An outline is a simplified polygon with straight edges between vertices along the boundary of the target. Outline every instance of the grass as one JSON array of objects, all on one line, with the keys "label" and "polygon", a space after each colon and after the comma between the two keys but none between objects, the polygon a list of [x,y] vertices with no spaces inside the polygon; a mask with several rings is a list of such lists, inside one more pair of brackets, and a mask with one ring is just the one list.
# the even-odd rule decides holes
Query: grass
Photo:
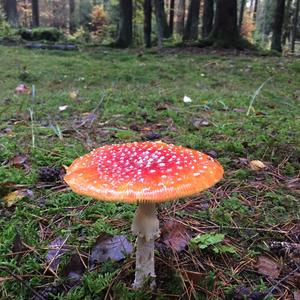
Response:
[{"label": "grass", "polygon": [[[291,58],[248,56],[235,56],[230,53],[217,53],[197,55],[184,52],[158,54],[154,52],[139,53],[134,50],[88,49],[81,52],[64,52],[1,47],[0,52],[0,120],[0,196],[24,187],[34,192],[34,197],[22,199],[9,208],[0,199],[0,299],[29,299],[33,294],[32,289],[46,295],[45,287],[52,288],[53,299],[103,299],[110,296],[116,299],[170,299],[171,295],[178,298],[182,295],[202,299],[234,299],[238,286],[246,286],[253,291],[267,291],[278,282],[258,272],[254,261],[263,254],[288,265],[288,258],[278,256],[269,246],[270,240],[300,243],[299,231],[288,231],[299,224],[299,158],[300,105],[299,98],[300,62]],[[106,144],[142,140],[149,129],[161,135],[163,141],[179,144],[214,154],[225,168],[225,178],[216,188],[190,199],[186,207],[181,208],[185,200],[162,205],[159,214],[161,222],[174,218],[189,226],[194,225],[193,234],[200,233],[218,232],[225,235],[225,242],[237,248],[236,254],[217,254],[208,250],[191,249],[179,254],[180,264],[177,256],[158,252],[156,261],[160,283],[158,291],[133,291],[130,287],[133,275],[133,257],[124,262],[103,264],[95,272],[85,271],[81,284],[71,289],[60,285],[63,281],[61,271],[67,263],[70,253],[64,256],[56,277],[52,274],[44,274],[47,249],[50,242],[60,236],[69,236],[68,244],[81,253],[88,253],[100,233],[125,234],[132,240],[130,225],[135,209],[134,205],[98,202],[74,194],[59,183],[48,186],[40,182],[38,174],[41,167],[69,165],[74,159],[96,147]],[[15,168],[8,163],[12,157],[20,153],[26,155],[30,163],[30,171],[26,173],[22,168]],[[15,87],[22,82],[36,89],[36,96],[14,94]],[[259,172],[250,170],[248,162],[254,159],[264,161],[269,169]],[[22,257],[12,251],[17,232],[26,246]],[[274,298],[284,292],[290,295],[296,290],[294,282],[285,282],[289,287],[288,291],[281,284],[274,292]],[[187,280],[182,269],[201,273],[201,282]],[[253,108],[247,113],[252,96],[266,80],[268,80],[253,101]],[[194,126],[199,119],[206,121],[205,126]],[[184,94],[192,99],[191,103],[183,103]],[[282,271],[282,277],[288,273],[290,269]],[[60,112],[59,106],[68,106]],[[87,119],[88,114],[95,119]]]}]

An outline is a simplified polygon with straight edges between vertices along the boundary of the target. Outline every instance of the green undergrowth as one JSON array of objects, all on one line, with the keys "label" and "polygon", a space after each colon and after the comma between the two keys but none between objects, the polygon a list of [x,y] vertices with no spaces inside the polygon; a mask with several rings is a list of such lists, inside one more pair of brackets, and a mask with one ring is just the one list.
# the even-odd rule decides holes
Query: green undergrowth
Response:
[{"label": "green undergrowth", "polygon": [[[103,144],[145,140],[145,128],[160,135],[160,140],[179,144],[215,155],[225,168],[225,176],[222,184],[226,183],[233,189],[205,209],[170,211],[171,216],[184,219],[189,218],[219,227],[222,234],[235,240],[244,250],[233,255],[237,261],[250,256],[256,257],[265,251],[264,239],[275,238],[282,239],[282,235],[260,232],[258,241],[254,244],[251,239],[255,235],[254,228],[269,228],[276,225],[296,222],[299,218],[299,198],[296,189],[290,182],[299,172],[300,93],[299,89],[300,63],[297,59],[276,57],[235,56],[231,54],[217,53],[198,55],[181,52],[171,54],[141,53],[134,50],[118,50],[97,48],[73,52],[66,52],[0,47],[0,196],[4,196],[22,185],[33,192],[33,196],[22,199],[9,208],[0,199],[0,280],[0,299],[29,299],[32,295],[31,290],[2,270],[1,266],[8,267],[33,289],[41,290],[43,286],[61,280],[44,274],[45,257],[49,243],[58,236],[68,237],[68,243],[81,251],[89,252],[99,233],[124,234],[133,242],[134,238],[130,232],[130,225],[135,209],[135,205],[106,203],[76,195],[68,190],[57,190],[40,184],[38,175],[41,167],[58,167],[67,166],[77,157]],[[152,299],[154,294],[149,291],[134,291],[130,287],[134,272],[132,268],[117,282],[113,282],[123,263],[108,263],[95,272],[85,272],[80,285],[67,292],[61,291],[52,299],[103,299],[108,290],[118,299]],[[181,295],[185,290],[180,274],[170,272],[170,282],[166,279],[155,295],[156,299],[168,299],[169,294]],[[196,292],[200,300],[205,298],[205,292],[221,287],[221,277],[211,268],[204,272],[204,278]],[[11,253],[17,232],[25,244],[33,249],[20,258]],[[17,154],[25,154],[30,162],[29,171],[9,165],[10,159]],[[245,161],[260,160],[266,163],[271,171],[263,173],[251,170]],[[24,82],[35,94],[15,94],[15,87]],[[247,113],[252,95],[269,78],[253,103],[253,108]],[[215,190],[202,194],[206,201],[213,201]],[[262,283],[253,277],[252,287],[259,289]],[[189,104],[182,101],[185,95],[193,99]],[[228,283],[225,292],[233,290],[234,284]],[[96,117],[91,123],[88,114]],[[220,254],[212,253],[212,260]],[[272,175],[277,170],[280,178]],[[250,228],[246,234],[243,228]],[[171,207],[170,203],[161,207]]]}]

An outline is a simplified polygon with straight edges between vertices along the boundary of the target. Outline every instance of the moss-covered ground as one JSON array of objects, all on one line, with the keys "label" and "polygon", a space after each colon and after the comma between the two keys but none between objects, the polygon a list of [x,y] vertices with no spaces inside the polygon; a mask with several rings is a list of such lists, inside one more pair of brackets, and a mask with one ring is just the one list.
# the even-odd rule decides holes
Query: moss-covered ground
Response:
[{"label": "moss-covered ground", "polygon": [[[291,299],[299,292],[299,258],[284,248],[300,245],[299,159],[300,151],[300,61],[294,58],[252,56],[227,52],[213,52],[209,54],[196,54],[183,51],[167,51],[162,53],[94,48],[76,52],[64,52],[26,49],[0,46],[0,193],[0,300],[38,299],[241,299],[258,295],[256,299]],[[192,244],[179,254],[162,247],[156,254],[158,285],[156,290],[135,291],[131,288],[134,272],[134,255],[120,262],[107,262],[100,264],[93,270],[85,269],[79,284],[69,287],[63,274],[73,252],[79,253],[83,257],[88,257],[96,238],[103,233],[126,235],[130,241],[135,241],[130,232],[130,225],[136,205],[105,203],[74,194],[61,182],[43,182],[39,175],[43,166],[61,168],[92,149],[106,144],[145,140],[154,138],[203,151],[217,158],[225,168],[225,177],[218,185],[201,195],[160,205],[159,212],[161,226],[168,221],[177,220],[191,235],[224,233],[223,247],[202,249]],[[59,237],[67,238],[68,251],[62,256],[56,272],[48,272],[46,256],[50,242]],[[8,207],[4,197],[15,191],[25,191],[26,196]],[[31,94],[16,94],[15,87],[24,82],[31,90]],[[267,167],[261,170],[251,170],[249,162],[258,159]],[[186,95],[193,101],[187,103],[182,100]],[[256,91],[252,107],[248,107]]]}]

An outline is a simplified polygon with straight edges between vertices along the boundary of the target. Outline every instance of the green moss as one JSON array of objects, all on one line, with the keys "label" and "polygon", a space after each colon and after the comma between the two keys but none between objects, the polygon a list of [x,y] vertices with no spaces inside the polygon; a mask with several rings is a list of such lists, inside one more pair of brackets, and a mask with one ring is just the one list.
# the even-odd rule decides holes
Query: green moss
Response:
[{"label": "green moss", "polygon": [[[67,189],[62,191],[38,185],[38,169],[43,166],[68,166],[76,158],[96,147],[109,143],[119,143],[134,140],[142,140],[144,132],[148,130],[160,133],[162,140],[204,151],[214,151],[225,170],[224,197],[221,202],[215,202],[214,194],[221,190],[214,190],[202,196],[211,204],[208,209],[194,211],[176,210],[176,217],[194,217],[209,226],[213,223],[224,227],[224,233],[242,247],[241,260],[256,256],[266,250],[259,244],[253,244],[252,236],[260,235],[259,241],[271,237],[270,233],[255,232],[253,226],[268,228],[280,222],[285,223],[299,219],[299,202],[295,191],[287,186],[289,181],[282,181],[279,188],[270,174],[261,178],[260,183],[269,186],[267,190],[251,185],[261,174],[250,170],[248,166],[239,164],[239,159],[258,159],[269,163],[289,180],[297,176],[299,168],[299,76],[300,64],[293,59],[277,57],[194,55],[181,52],[175,55],[153,53],[147,51],[141,56],[134,50],[116,50],[99,48],[87,49],[81,52],[63,52],[0,47],[0,57],[6,57],[0,61],[0,182],[11,182],[24,185],[35,193],[33,198],[21,200],[9,209],[0,201],[0,263],[11,264],[17,274],[33,275],[25,280],[33,289],[50,282],[42,276],[47,245],[56,237],[70,234],[69,243],[82,251],[88,252],[101,232],[116,234],[126,234],[132,242],[134,238],[130,232],[130,225],[136,205],[105,203],[77,195]],[[101,299],[120,268],[120,264],[102,265],[100,272],[87,272],[81,285],[57,297],[61,299]],[[114,284],[111,290],[116,299],[152,299],[151,291],[134,291],[128,287],[133,276],[131,272],[126,279]],[[7,280],[0,285],[0,299],[28,299],[32,296],[27,289],[14,280]],[[10,255],[17,230],[25,242],[36,250],[23,256],[18,267],[16,258]],[[167,293],[183,293],[180,274],[174,273],[155,297],[159,299],[168,299]],[[200,290],[216,288],[221,281],[211,270],[203,270],[205,280],[199,289],[199,299],[205,299]],[[18,153],[26,154],[31,164],[30,172],[7,165],[8,161]],[[25,81],[29,88],[35,87],[37,96],[15,94],[14,90],[21,81]],[[251,97],[260,85],[270,76],[274,77],[263,88],[254,102],[254,111],[246,115]],[[80,126],[86,115],[91,112],[98,114],[93,123]],[[197,128],[191,123],[196,119],[207,119],[208,125]],[[41,224],[51,231],[51,237],[41,238]],[[0,186],[0,195],[3,196],[16,188]],[[184,94],[192,98],[192,103],[183,103]],[[258,284],[256,274],[250,278],[252,285]],[[77,91],[76,100],[69,96],[71,91]],[[29,109],[33,111],[33,123],[30,118]],[[10,276],[0,270],[0,277]],[[63,112],[58,107],[68,105]],[[35,147],[31,146],[33,136],[35,140]],[[144,131],[133,130],[133,125]],[[226,194],[232,188],[236,193]],[[242,229],[232,230],[236,226]]]}]

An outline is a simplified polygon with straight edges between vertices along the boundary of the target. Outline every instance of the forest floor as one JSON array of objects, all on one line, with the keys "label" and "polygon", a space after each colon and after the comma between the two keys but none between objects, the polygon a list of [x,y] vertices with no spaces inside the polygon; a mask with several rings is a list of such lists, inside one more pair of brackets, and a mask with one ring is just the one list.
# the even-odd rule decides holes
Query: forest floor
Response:
[{"label": "forest floor", "polygon": [[[251,56],[217,52],[208,54],[138,52],[134,50],[88,49],[81,52],[65,52],[27,49],[0,46],[0,198],[0,299],[187,299],[300,299],[300,181],[299,176],[300,158],[300,61],[292,58]],[[129,230],[136,205],[107,203],[74,194],[63,184],[63,165],[68,166],[77,157],[105,144],[158,139],[203,151],[218,159],[225,168],[225,178],[213,188],[197,196],[160,205],[158,213],[163,234],[156,244],[157,289],[136,291],[131,288],[134,274],[134,253],[129,253],[125,259],[106,260],[97,249],[106,242],[106,246],[118,236],[134,245],[134,238]],[[14,92],[19,83],[25,83],[32,92],[23,94]],[[107,251],[114,256],[122,256],[118,249],[108,247]]]}]

